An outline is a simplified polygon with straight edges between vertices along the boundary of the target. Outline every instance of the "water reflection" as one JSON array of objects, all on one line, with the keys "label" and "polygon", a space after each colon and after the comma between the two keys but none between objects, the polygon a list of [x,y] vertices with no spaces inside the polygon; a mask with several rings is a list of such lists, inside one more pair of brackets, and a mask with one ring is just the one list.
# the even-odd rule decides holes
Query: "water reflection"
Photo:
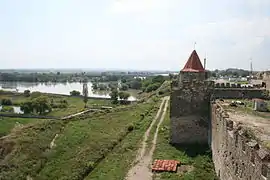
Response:
[{"label": "water reflection", "polygon": [[[82,91],[83,83],[76,82],[70,83],[66,82],[62,83],[48,82],[41,83],[33,82],[0,82],[0,89],[11,91],[23,92],[26,90],[30,90],[31,92],[36,91],[42,92],[45,93],[53,93],[58,94],[69,95],[71,91],[75,90],[81,92],[82,94]],[[90,82],[88,83],[89,93],[89,97],[95,97],[110,98],[109,93],[111,92],[107,91],[94,91],[92,88],[92,83]],[[135,96],[131,96],[128,100],[132,101],[136,100]]]},{"label": "water reflection", "polygon": [[[19,106],[12,106],[14,111],[14,113],[19,114],[23,114],[23,110],[22,112]],[[2,106],[0,106],[0,112],[2,110]]]}]

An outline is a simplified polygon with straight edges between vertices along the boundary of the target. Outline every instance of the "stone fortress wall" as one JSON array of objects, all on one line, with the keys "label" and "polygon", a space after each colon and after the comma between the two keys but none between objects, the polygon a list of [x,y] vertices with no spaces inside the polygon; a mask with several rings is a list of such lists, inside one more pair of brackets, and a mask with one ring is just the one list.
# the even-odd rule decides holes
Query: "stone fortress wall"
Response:
[{"label": "stone fortress wall", "polygon": [[203,81],[184,81],[179,84],[177,88],[172,86],[172,92],[170,100],[171,106],[170,116],[171,120],[171,143],[175,144],[200,142],[201,143],[207,143],[209,140],[208,136],[210,124],[209,120],[209,116],[210,108],[209,104],[211,92],[211,82]]},{"label": "stone fortress wall", "polygon": [[244,99],[262,98],[262,99],[266,98],[265,95],[265,89],[257,89],[239,88],[215,88],[213,92],[214,97],[218,98],[231,99],[239,99],[246,98]]},{"label": "stone fortress wall", "polygon": [[230,118],[219,103],[213,102],[211,105],[211,114],[212,134],[211,149],[212,147],[213,161],[215,166],[215,170],[218,176],[222,180],[265,180],[270,179],[270,151],[263,147],[260,143],[256,141],[254,137],[248,133],[248,131],[243,128],[239,125],[235,124]]},{"label": "stone fortress wall", "polygon": [[270,71],[266,72],[265,72],[263,76],[263,79],[266,83],[266,89],[270,91]]}]

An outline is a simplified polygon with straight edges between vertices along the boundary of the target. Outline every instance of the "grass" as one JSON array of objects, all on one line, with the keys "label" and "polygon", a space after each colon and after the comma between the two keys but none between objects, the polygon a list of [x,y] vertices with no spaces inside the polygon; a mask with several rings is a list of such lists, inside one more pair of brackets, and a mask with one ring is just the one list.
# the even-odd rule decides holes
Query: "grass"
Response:
[{"label": "grass", "polygon": [[0,117],[0,137],[3,136],[4,136],[10,133],[13,128],[18,126],[19,125],[23,125],[31,123],[38,121],[44,121],[40,119],[30,118],[14,118],[4,117]]},{"label": "grass", "polygon": [[167,113],[163,123],[160,128],[158,136],[158,140],[155,152],[154,153],[153,159],[166,159],[177,160],[186,166],[190,166],[192,170],[190,172],[186,171],[179,173],[167,173],[155,174],[154,179],[169,180],[192,180],[196,179],[201,180],[215,180],[217,179],[214,171],[214,167],[212,162],[210,150],[207,145],[199,145],[195,144],[191,145],[174,146],[169,143],[170,135],[170,124],[169,113]]},{"label": "grass", "polygon": [[[1,164],[0,179],[24,179],[28,176],[34,179],[80,179],[89,178],[95,175],[99,169],[95,166],[112,167],[105,161],[115,162],[116,165],[124,163],[122,166],[116,167],[117,171],[123,173],[119,175],[109,170],[108,174],[115,175],[115,180],[124,175],[126,171],[121,167],[126,166],[133,160],[132,155],[135,155],[136,151],[130,151],[134,148],[137,148],[138,143],[146,127],[150,122],[152,115],[156,110],[153,108],[157,102],[151,102],[128,106],[129,110],[116,111],[106,114],[101,114],[91,117],[91,115],[84,119],[77,119],[77,121],[62,121],[44,120],[22,128],[17,131],[11,133],[11,135],[4,140],[0,141],[0,147],[8,148],[7,153],[2,156]],[[59,134],[55,141],[56,146],[51,149],[50,145],[56,134]],[[105,170],[103,176],[109,176]],[[127,130],[131,126],[135,128]],[[124,158],[131,156],[129,160]]]},{"label": "grass", "polygon": [[119,180],[124,179],[134,160],[136,156],[138,150],[141,144],[141,141],[146,130],[155,116],[158,110],[160,104],[159,100],[157,104],[156,102],[154,108],[150,111],[146,117],[135,125],[135,129],[130,133],[129,133],[123,141],[117,145],[114,149],[104,160],[100,162],[97,166],[86,178],[86,180],[108,180],[106,179],[115,180]]},{"label": "grass", "polygon": [[[270,113],[268,112],[262,112],[254,111],[253,108],[253,104],[252,100],[242,99],[244,100],[240,100],[240,101],[245,103],[245,105],[238,105],[237,107],[223,106],[225,109],[230,110],[234,110],[242,112],[246,114],[250,114],[256,116],[258,116],[264,118],[270,118]],[[230,100],[226,100],[225,102],[229,103],[233,101],[237,101],[237,99],[232,99]],[[270,111],[270,101],[266,101],[266,103],[268,104],[268,108]]]},{"label": "grass", "polygon": [[63,122],[61,121],[44,120],[21,128],[11,133],[11,136],[0,141],[0,146],[4,151],[6,153],[2,154],[1,163],[0,179],[7,180],[13,179],[14,180],[26,179],[27,176],[33,177],[44,165],[48,157],[49,146],[51,141],[54,137],[57,132],[58,134],[63,126]]},{"label": "grass", "polygon": [[[59,117],[65,116],[85,110],[84,109],[84,105],[82,97],[67,96],[48,94],[45,95],[49,97],[49,99],[54,99],[54,102],[57,102],[64,99],[67,100],[68,104],[68,107],[66,108],[54,108],[53,111],[45,115]],[[2,94],[0,95],[0,99],[11,99],[14,105],[19,105],[22,103],[31,99],[31,97],[26,97],[22,94],[18,93],[11,93],[9,94]],[[87,105],[89,107],[108,106],[113,106],[109,100],[101,99],[89,99]]]}]

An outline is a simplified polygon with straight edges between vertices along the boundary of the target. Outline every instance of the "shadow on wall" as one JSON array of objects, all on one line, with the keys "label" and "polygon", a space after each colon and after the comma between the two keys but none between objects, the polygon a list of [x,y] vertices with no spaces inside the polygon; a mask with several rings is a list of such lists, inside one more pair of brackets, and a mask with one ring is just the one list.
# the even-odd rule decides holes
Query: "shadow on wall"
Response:
[{"label": "shadow on wall", "polygon": [[203,156],[209,156],[209,158],[212,158],[212,154],[208,144],[203,144],[195,143],[189,144],[191,143],[187,144],[186,143],[182,144],[172,144],[172,146],[173,146],[178,150],[183,152],[188,156],[193,158],[200,155]]}]

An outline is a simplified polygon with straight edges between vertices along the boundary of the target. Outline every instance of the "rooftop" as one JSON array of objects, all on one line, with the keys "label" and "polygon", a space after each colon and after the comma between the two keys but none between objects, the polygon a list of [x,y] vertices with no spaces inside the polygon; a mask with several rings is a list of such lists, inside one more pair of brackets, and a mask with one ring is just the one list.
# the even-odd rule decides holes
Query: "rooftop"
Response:
[{"label": "rooftop", "polygon": [[193,51],[190,56],[184,67],[181,71],[182,72],[205,72],[205,70],[196,51],[197,50],[193,50]]}]

